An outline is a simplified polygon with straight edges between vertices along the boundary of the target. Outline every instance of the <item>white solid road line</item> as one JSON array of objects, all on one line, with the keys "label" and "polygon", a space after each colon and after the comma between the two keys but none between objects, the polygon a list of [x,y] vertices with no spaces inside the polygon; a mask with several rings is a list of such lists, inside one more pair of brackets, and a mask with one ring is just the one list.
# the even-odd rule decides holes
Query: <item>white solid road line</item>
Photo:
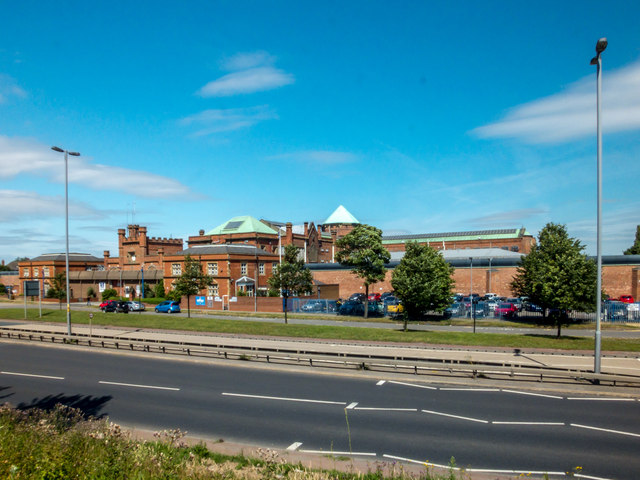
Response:
[{"label": "white solid road line", "polygon": [[422,410],[422,412],[436,415],[443,416],[460,419],[479,423],[484,423],[488,425],[489,421],[485,420],[466,417],[449,414],[427,410]]},{"label": "white solid road line", "polygon": [[587,429],[601,431],[606,432],[623,435],[636,437],[640,437],[640,434],[615,430],[596,427],[584,425],[576,424],[571,423],[570,426]]},{"label": "white solid road line", "polygon": [[415,408],[395,408],[387,407],[389,408],[383,407],[358,407],[354,409],[360,411],[399,411],[416,412],[419,410]]},{"label": "white solid road line", "polygon": [[285,450],[290,451],[296,451],[302,444],[302,442],[294,442]]},{"label": "white solid road line", "polygon": [[376,385],[376,386],[380,386],[384,384],[385,383],[387,382],[385,380],[381,380],[377,382]]},{"label": "white solid road line", "polygon": [[414,384],[401,382],[395,381],[389,381],[388,383],[413,387],[418,388],[420,388],[432,390],[437,390],[437,388],[435,387]]},{"label": "white solid road line", "polygon": [[131,387],[137,388],[156,389],[160,390],[179,391],[180,388],[171,387],[155,386],[149,385],[133,384],[114,382],[102,381],[97,382],[101,384],[111,385]]},{"label": "white solid road line", "polygon": [[355,456],[377,456],[377,453],[359,452],[342,452],[327,450],[298,450],[299,452],[304,453],[318,454],[329,455],[334,455]]},{"label": "white solid road line", "polygon": [[518,391],[514,390],[502,389],[502,392],[512,393],[517,394],[541,397],[559,399],[563,399],[563,397],[559,396],[549,395],[534,393]]},{"label": "white solid road line", "polygon": [[565,426],[567,423],[559,422],[520,422],[498,421],[492,421],[491,424],[502,425],[516,425],[549,426]]},{"label": "white solid road line", "polygon": [[249,398],[273,400],[290,401],[295,402],[314,403],[325,404],[342,405],[346,405],[346,402],[340,402],[319,400],[279,397],[268,396],[254,395],[231,393],[223,392],[222,395]]},{"label": "white solid road line", "polygon": [[589,480],[613,480],[609,478],[598,477],[581,474],[574,473],[573,476],[576,478],[583,478]]},{"label": "white solid road line", "polygon": [[590,398],[582,397],[567,397],[567,400],[588,401],[614,401],[629,402],[633,402],[637,400],[635,399],[619,398],[604,398],[594,397]]},{"label": "white solid road line", "polygon": [[559,475],[566,476],[566,472],[537,471],[527,470],[508,470],[486,469],[476,469],[468,468],[464,470],[468,471],[466,472],[485,473],[511,474],[526,475]]},{"label": "white solid road line", "polygon": [[441,387],[440,390],[443,391],[461,391],[482,392],[498,392],[501,390],[498,388],[463,388],[459,387],[451,388],[447,388]]},{"label": "white solid road line", "polygon": [[64,377],[50,376],[45,375],[31,374],[14,372],[0,371],[0,374],[17,376],[21,376],[37,378],[49,379],[60,380],[64,380]]},{"label": "white solid road line", "polygon": [[353,402],[347,406],[346,409],[354,409],[358,404],[358,402]]},{"label": "white solid road line", "polygon": [[423,465],[433,467],[451,469],[458,471],[461,469],[458,467],[452,467],[448,465],[442,465],[433,463],[426,461],[420,461],[386,454],[383,454],[383,457],[401,461]]}]

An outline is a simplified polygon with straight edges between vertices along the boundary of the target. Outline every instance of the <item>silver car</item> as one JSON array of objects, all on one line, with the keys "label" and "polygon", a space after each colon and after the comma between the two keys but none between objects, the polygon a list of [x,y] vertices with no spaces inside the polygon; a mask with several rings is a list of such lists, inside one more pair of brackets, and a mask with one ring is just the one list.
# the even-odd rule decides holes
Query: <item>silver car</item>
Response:
[{"label": "silver car", "polygon": [[129,309],[129,311],[145,311],[145,305],[138,301],[130,301],[128,302],[127,302]]}]

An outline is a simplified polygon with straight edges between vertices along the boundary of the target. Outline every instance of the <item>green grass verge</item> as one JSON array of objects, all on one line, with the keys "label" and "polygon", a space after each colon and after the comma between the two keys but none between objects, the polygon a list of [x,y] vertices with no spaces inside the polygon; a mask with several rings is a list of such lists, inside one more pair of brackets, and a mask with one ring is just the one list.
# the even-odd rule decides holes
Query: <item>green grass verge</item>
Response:
[{"label": "green grass verge", "polygon": [[[593,337],[580,337],[564,335],[558,338],[545,332],[533,335],[427,331],[402,331],[399,324],[397,330],[342,326],[326,326],[285,324],[281,322],[264,322],[242,321],[212,318],[191,318],[172,316],[166,314],[148,315],[104,313],[98,311],[93,314],[92,324],[149,329],[207,332],[264,336],[342,340],[351,340],[369,342],[386,342],[473,346],[488,346],[512,348],[531,348],[573,350],[594,350],[594,341]],[[640,339],[628,339],[602,338],[602,351],[640,351]],[[57,310],[43,310],[43,318],[38,318],[38,309],[28,309],[28,320],[66,323],[66,312]],[[24,318],[24,309],[0,309],[0,318],[20,320]],[[89,324],[89,311],[72,311],[72,324]]]}]

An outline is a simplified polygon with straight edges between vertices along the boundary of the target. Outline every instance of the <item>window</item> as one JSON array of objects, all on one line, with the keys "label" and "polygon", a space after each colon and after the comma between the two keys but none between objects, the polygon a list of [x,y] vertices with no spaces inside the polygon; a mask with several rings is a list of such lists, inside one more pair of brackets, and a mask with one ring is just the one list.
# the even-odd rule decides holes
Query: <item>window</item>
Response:
[{"label": "window", "polygon": [[34,267],[33,272],[35,278],[38,278],[39,274],[39,269],[38,267]]},{"label": "window", "polygon": [[242,263],[241,266],[241,275],[247,275],[247,263]]},{"label": "window", "polygon": [[30,268],[24,268],[23,271],[23,277],[29,277],[30,272],[29,269]]},{"label": "window", "polygon": [[265,265],[264,263],[260,263],[259,266],[259,273],[260,275],[264,275],[265,273]]},{"label": "window", "polygon": [[218,275],[218,263],[216,262],[211,262],[207,264],[207,267],[208,275]]},{"label": "window", "polygon": [[45,267],[47,266],[43,267],[43,271],[44,277],[49,277],[50,275],[49,267]]},{"label": "window", "polygon": [[179,263],[176,263],[172,264],[172,275],[177,276],[177,275],[181,275],[181,264]]},{"label": "window", "polygon": [[207,292],[208,296],[212,296],[217,297],[219,294],[219,288],[217,284],[214,284],[207,287]]},{"label": "window", "polygon": [[272,273],[276,271],[276,268],[278,264],[277,262],[273,262],[272,265]]}]

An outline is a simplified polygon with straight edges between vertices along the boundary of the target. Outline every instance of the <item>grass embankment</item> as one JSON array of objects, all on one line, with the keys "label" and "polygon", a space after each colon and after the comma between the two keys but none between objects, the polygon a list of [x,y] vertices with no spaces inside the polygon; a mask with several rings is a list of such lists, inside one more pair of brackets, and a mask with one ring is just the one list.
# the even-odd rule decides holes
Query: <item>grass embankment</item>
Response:
[{"label": "grass embankment", "polygon": [[[341,326],[325,326],[292,324],[284,325],[281,321],[267,322],[258,322],[196,317],[191,319],[164,314],[152,315],[104,313],[96,311],[92,320],[93,326],[104,325],[150,329],[173,330],[266,336],[383,342],[439,344],[469,346],[490,346],[512,348],[529,348],[579,350],[594,350],[594,339],[590,337],[580,337],[563,335],[560,339],[543,332],[534,335],[477,333],[432,331],[413,331],[403,332],[400,323],[397,330]],[[640,351],[640,339],[602,338],[602,351]],[[27,309],[29,320],[66,323],[66,312],[57,310],[43,310],[43,318],[38,318],[38,311],[34,309]],[[0,318],[20,320],[24,318],[24,309],[0,309]],[[72,316],[72,324],[89,324],[89,311],[73,311]]]},{"label": "grass embankment", "polygon": [[460,477],[452,471],[445,475],[437,475],[427,471],[415,476],[394,465],[392,469],[379,466],[376,471],[363,473],[315,470],[286,462],[271,450],[258,450],[259,458],[248,458],[242,455],[232,456],[212,452],[202,443],[190,446],[183,442],[184,434],[176,430],[155,433],[156,441],[137,441],[119,427],[104,419],[86,418],[81,410],[58,405],[49,411],[36,409],[18,410],[3,404],[0,408],[0,478],[33,480],[76,479],[175,479],[258,480],[262,479],[333,480],[396,480],[413,479],[436,480],[454,480]]}]

